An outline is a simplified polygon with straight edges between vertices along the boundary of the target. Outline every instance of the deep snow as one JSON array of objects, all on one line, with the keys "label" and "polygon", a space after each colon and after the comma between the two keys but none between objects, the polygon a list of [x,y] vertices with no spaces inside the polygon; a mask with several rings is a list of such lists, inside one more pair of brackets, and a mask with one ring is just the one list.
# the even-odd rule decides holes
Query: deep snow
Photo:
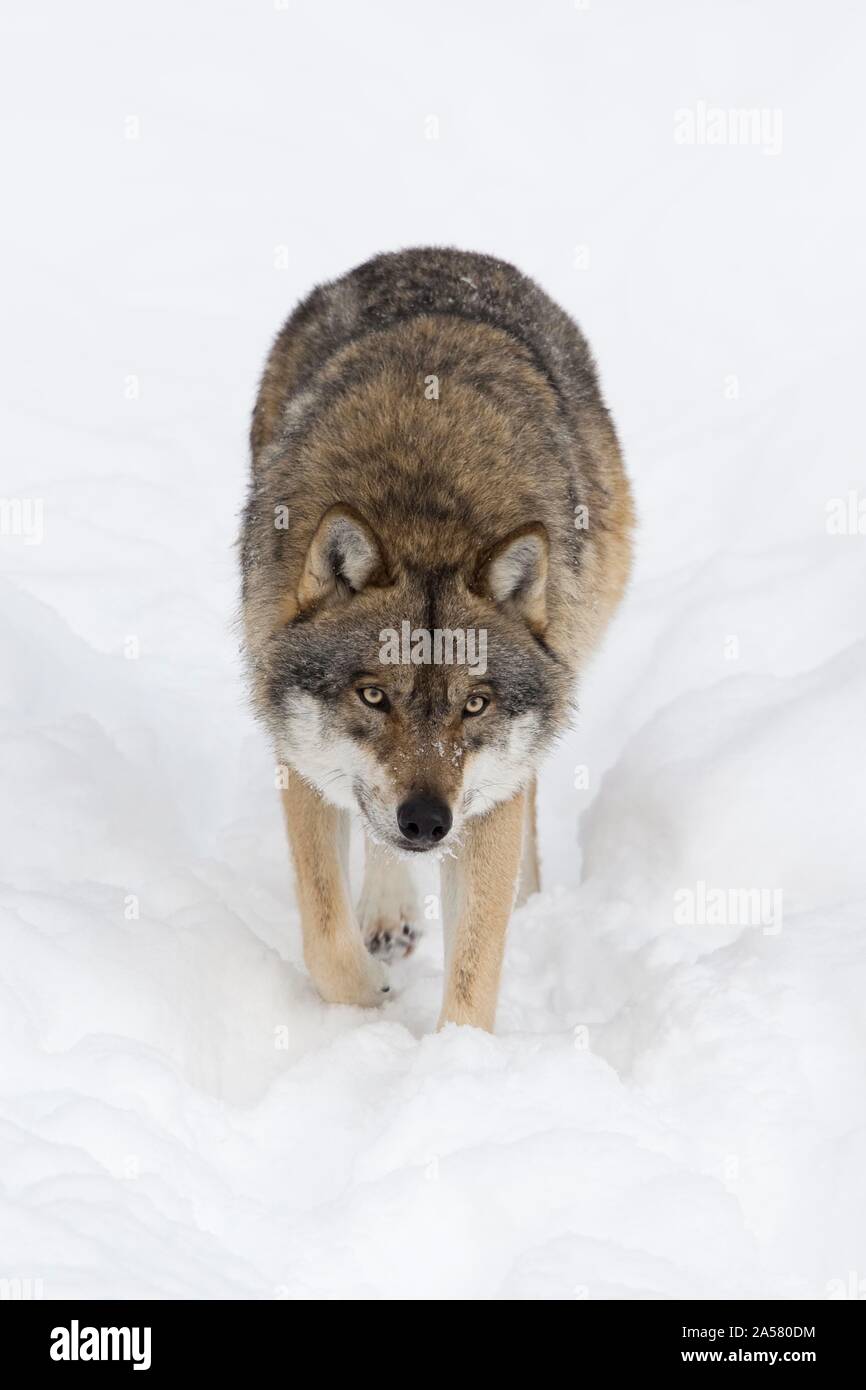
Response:
[{"label": "deep snow", "polygon": [[[832,498],[866,497],[861,435],[864,229],[859,174],[864,16],[847,4],[593,3],[436,5],[320,3],[160,4],[17,7],[4,13],[4,498],[42,504],[42,514],[6,508],[1,546],[3,820],[0,826],[0,1279],[38,1279],[49,1296],[562,1298],[833,1295],[866,1280],[864,713],[866,702],[865,534],[833,534]],[[546,890],[512,920],[496,1037],[463,1030],[431,1035],[442,984],[438,924],[395,975],[396,993],[378,1014],[322,1006],[305,977],[270,752],[246,707],[237,652],[234,534],[246,479],[245,430],[261,360],[282,318],[308,286],[386,248],[421,242],[460,244],[506,256],[534,275],[577,316],[593,343],[628,456],[641,518],[639,561],[631,594],[582,690],[580,719],[543,774],[542,835]],[[782,147],[678,145],[674,113],[703,104],[781,111]],[[734,920],[743,894],[764,890],[746,926]]]}]

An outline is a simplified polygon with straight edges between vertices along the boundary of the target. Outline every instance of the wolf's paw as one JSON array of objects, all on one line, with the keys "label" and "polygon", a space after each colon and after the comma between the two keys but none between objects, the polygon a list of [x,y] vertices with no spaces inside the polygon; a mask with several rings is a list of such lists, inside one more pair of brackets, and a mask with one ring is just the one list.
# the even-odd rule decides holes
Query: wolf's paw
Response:
[{"label": "wolf's paw", "polygon": [[319,993],[326,1002],[374,1008],[388,998],[390,988],[387,971],[384,964],[370,957],[359,941],[358,948],[347,952],[305,953],[307,966]]},{"label": "wolf's paw", "polygon": [[392,923],[379,919],[365,930],[364,940],[367,951],[379,960],[391,963],[404,958],[411,954],[420,936],[420,930],[407,922]]}]

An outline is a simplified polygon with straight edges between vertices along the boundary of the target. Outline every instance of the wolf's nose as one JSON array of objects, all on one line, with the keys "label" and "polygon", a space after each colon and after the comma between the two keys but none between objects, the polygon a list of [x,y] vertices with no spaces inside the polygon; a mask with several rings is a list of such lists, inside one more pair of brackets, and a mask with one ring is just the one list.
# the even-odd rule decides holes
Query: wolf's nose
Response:
[{"label": "wolf's nose", "polygon": [[409,798],[398,808],[397,815],[398,826],[403,836],[419,848],[429,848],[441,842],[448,833],[452,824],[452,815],[447,805],[437,797],[425,794],[419,794]]}]

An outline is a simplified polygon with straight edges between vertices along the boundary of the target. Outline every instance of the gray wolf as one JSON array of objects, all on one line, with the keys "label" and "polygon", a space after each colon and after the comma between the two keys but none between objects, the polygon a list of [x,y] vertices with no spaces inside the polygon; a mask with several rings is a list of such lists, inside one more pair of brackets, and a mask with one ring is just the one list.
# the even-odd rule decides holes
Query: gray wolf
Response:
[{"label": "gray wolf", "polygon": [[[297,881],[305,961],[324,1000],[374,1006],[388,990],[387,959],[411,947],[420,924],[410,868],[416,854],[434,854],[441,862],[446,979],[440,1021],[493,1029],[507,924],[514,902],[540,886],[535,830],[535,774],[540,760],[569,722],[576,682],[623,594],[630,568],[633,509],[618,442],[588,345],[575,323],[529,277],[494,257],[448,249],[415,249],[379,256],[307,296],[281,329],[266,360],[251,427],[252,476],[241,536],[244,637],[253,699],[286,772],[281,796]],[[351,816],[360,820],[368,839],[365,881],[356,912],[350,901],[345,854]]]}]

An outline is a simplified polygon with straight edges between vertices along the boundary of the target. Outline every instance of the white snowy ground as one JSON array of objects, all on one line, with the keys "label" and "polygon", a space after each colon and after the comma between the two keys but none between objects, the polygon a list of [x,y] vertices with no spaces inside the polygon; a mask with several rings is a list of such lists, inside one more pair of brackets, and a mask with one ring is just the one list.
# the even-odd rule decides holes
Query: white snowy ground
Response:
[{"label": "white snowy ground", "polygon": [[[851,4],[562,3],[161,4],[5,7],[3,53],[4,218],[3,497],[43,502],[42,543],[8,509],[2,538],[2,824],[0,828],[0,1278],[42,1279],[46,1296],[569,1298],[802,1295],[819,1298],[866,1277],[864,710],[866,706],[866,535],[827,533],[828,502],[866,488],[863,448],[862,14]],[[269,750],[246,710],[236,649],[233,538],[245,483],[247,418],[262,357],[284,314],[308,287],[381,249],[422,242],[461,244],[507,256],[533,274],[577,316],[594,343],[633,475],[643,529],[633,591],[582,691],[580,722],[544,772],[542,826],[547,889],[513,919],[496,1037],[463,1030],[431,1035],[440,993],[440,939],[436,923],[379,1014],[322,1006],[305,977]],[[700,104],[781,110],[782,148],[678,145],[674,112]],[[747,925],[682,924],[676,909],[703,885],[719,890],[729,919],[740,890],[760,890],[782,913]]]}]

